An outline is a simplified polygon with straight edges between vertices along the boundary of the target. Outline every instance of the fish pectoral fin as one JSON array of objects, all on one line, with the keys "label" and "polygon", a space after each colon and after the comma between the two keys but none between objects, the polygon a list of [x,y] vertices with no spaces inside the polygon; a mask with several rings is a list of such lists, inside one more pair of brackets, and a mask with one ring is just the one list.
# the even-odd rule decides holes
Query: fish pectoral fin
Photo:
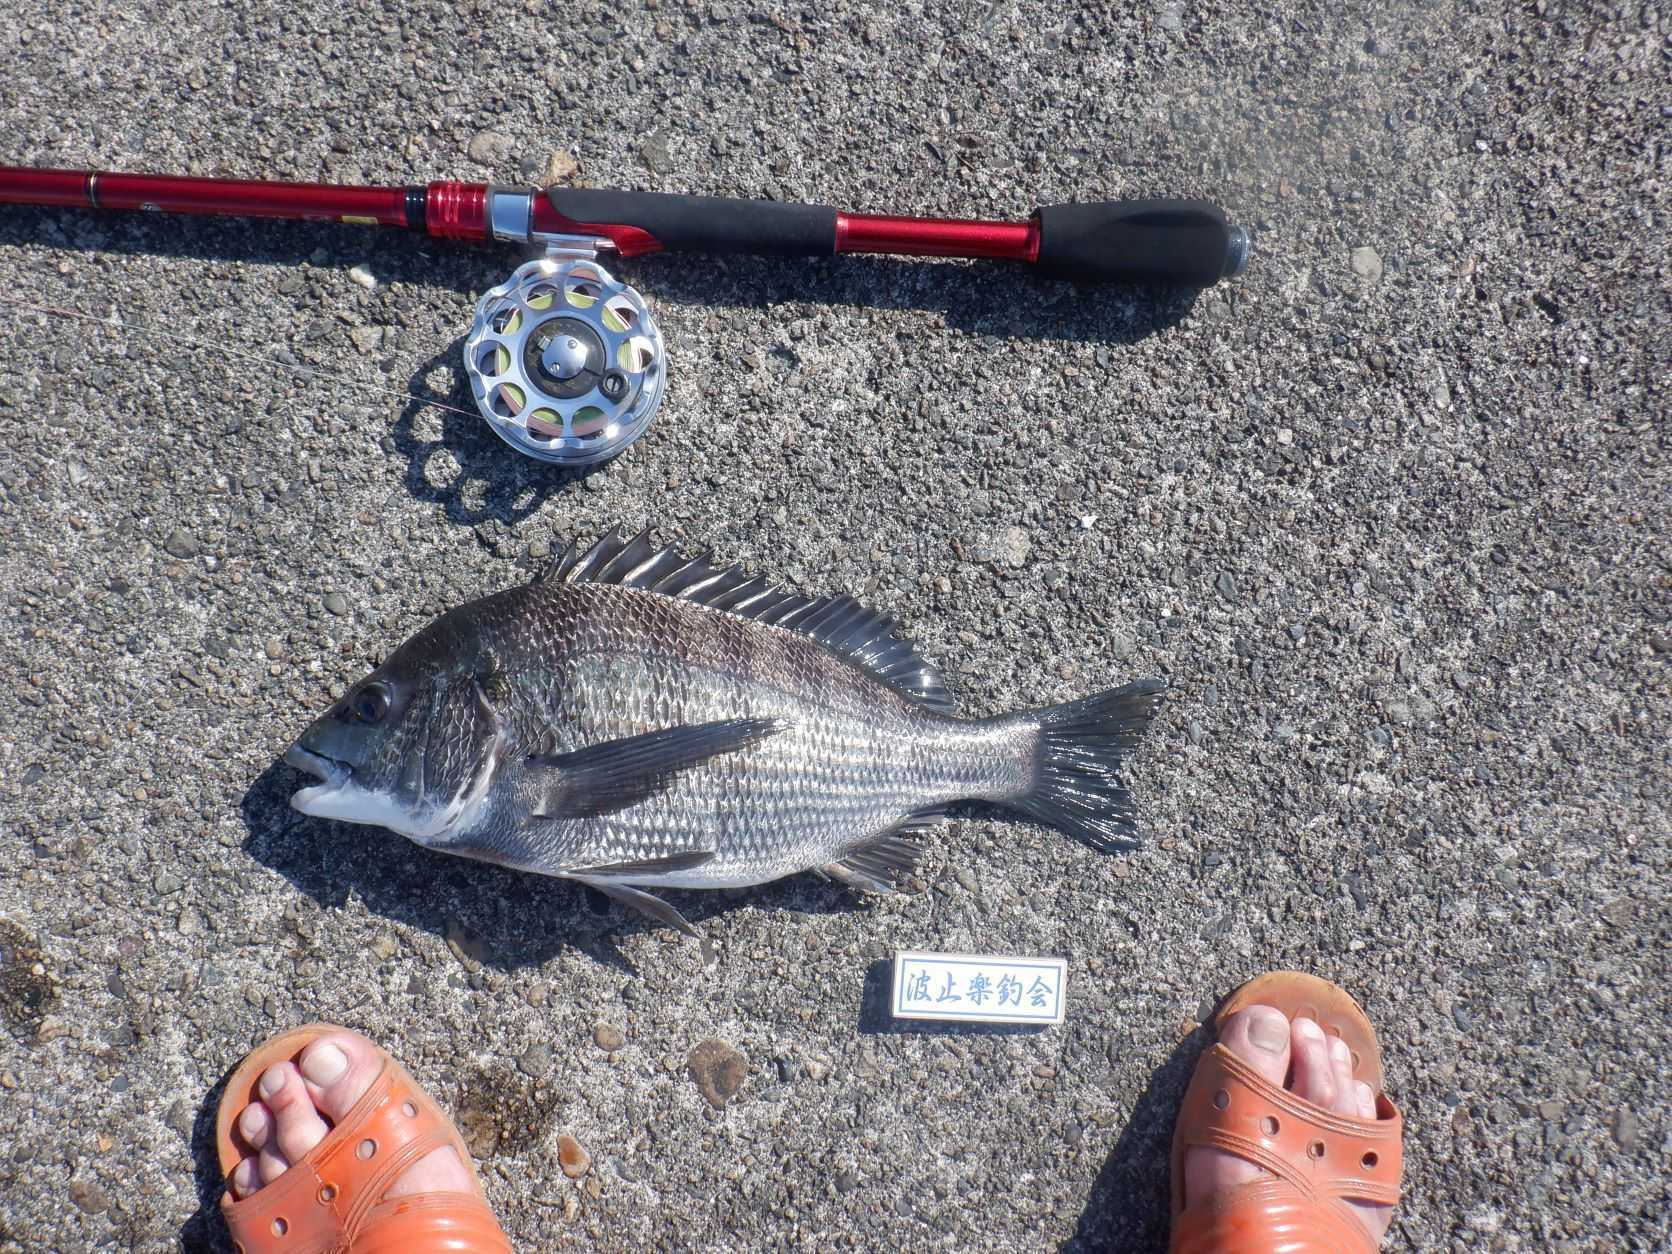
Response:
[{"label": "fish pectoral fin", "polygon": [[554,819],[595,817],[625,809],[666,790],[675,775],[714,757],[755,745],[788,726],[783,720],[771,718],[739,718],[670,728],[602,743],[568,753],[530,758],[524,766],[535,778],[537,797],[530,811],[536,817]]},{"label": "fish pectoral fin", "polygon": [[564,871],[570,877],[630,877],[687,871],[703,866],[718,855],[713,848],[680,852],[660,857],[631,861],[587,866]]},{"label": "fish pectoral fin", "polygon": [[675,908],[652,894],[617,882],[605,875],[582,873],[565,873],[568,877],[595,889],[618,903],[635,909],[653,919],[676,929],[689,937],[702,941],[704,937]]},{"label": "fish pectoral fin", "polygon": [[924,851],[918,837],[921,830],[939,821],[939,815],[926,815],[908,820],[906,824],[882,834],[849,853],[841,860],[818,867],[820,872],[850,888],[865,892],[882,893],[894,891],[901,880],[915,873]]}]

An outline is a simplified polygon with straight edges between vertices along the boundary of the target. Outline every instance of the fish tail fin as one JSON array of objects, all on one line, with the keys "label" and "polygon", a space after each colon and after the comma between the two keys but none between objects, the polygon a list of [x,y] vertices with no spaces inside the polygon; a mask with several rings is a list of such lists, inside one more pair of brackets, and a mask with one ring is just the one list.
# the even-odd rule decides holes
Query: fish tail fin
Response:
[{"label": "fish tail fin", "polygon": [[1134,831],[1134,803],[1120,776],[1120,768],[1133,752],[1158,709],[1166,681],[1152,678],[1040,710],[1030,715],[1039,725],[1033,787],[1007,803],[1033,818],[1058,829],[1094,849],[1104,853],[1135,848],[1139,843]]}]

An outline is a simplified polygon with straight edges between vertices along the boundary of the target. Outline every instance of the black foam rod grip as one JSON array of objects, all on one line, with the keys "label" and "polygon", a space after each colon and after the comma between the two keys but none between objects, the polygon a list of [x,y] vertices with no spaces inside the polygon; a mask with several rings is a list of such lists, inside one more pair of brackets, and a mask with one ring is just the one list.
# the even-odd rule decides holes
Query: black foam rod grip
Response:
[{"label": "black foam rod grip", "polygon": [[741,253],[786,256],[826,256],[835,254],[837,210],[827,206],[658,193],[551,187],[544,192],[558,213],[577,223],[626,225],[640,228],[656,238],[665,249],[718,253]]},{"label": "black foam rod grip", "polygon": [[1243,228],[1230,226],[1222,210],[1208,202],[1181,200],[1141,200],[1047,206],[1038,210],[1039,238],[1038,267],[1045,274],[1078,282],[1120,282],[1205,287],[1239,273],[1247,261],[1248,237]]}]

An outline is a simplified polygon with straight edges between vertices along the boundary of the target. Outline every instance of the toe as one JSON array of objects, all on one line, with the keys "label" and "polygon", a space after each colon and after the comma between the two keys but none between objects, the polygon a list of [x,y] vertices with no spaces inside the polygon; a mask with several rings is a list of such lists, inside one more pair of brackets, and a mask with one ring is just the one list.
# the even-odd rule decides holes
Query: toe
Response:
[{"label": "toe", "polygon": [[243,1159],[235,1166],[228,1179],[235,1198],[247,1197],[258,1189],[262,1183],[256,1157],[252,1156]]},{"label": "toe", "polygon": [[1291,1032],[1291,1051],[1293,1066],[1293,1091],[1302,1098],[1328,1110],[1335,1110],[1336,1082],[1325,1035],[1315,1020],[1300,1018],[1293,1022]]},{"label": "toe", "polygon": [[1329,1054],[1335,1088],[1335,1104],[1332,1109],[1337,1113],[1355,1118],[1359,1112],[1357,1085],[1353,1075],[1352,1053],[1345,1041],[1338,1037],[1330,1037],[1328,1043]]},{"label": "toe", "polygon": [[1287,1075],[1290,1062],[1291,1033],[1289,1022],[1281,1011],[1269,1006],[1255,1005],[1241,1010],[1227,1019],[1221,1029],[1220,1040],[1228,1049],[1274,1084],[1281,1086]]},{"label": "toe", "polygon": [[1359,1117],[1366,1120],[1375,1120],[1377,1115],[1374,1091],[1368,1083],[1359,1080],[1356,1085],[1358,1112]]},{"label": "toe", "polygon": [[262,1102],[254,1101],[239,1115],[237,1123],[238,1131],[250,1149],[258,1152],[267,1145],[272,1133],[273,1122],[270,1114]]},{"label": "toe", "polygon": [[259,1086],[263,1101],[272,1115],[274,1130],[272,1141],[280,1155],[290,1162],[298,1161],[323,1139],[328,1129],[295,1066],[287,1061],[271,1065],[262,1075]]},{"label": "toe", "polygon": [[320,1112],[333,1121],[341,1119],[367,1091],[381,1070],[381,1059],[375,1045],[354,1033],[338,1032],[321,1038],[310,1045],[301,1055],[300,1068],[309,1094]]},{"label": "toe", "polygon": [[290,1161],[275,1147],[271,1145],[261,1151],[257,1159],[257,1172],[260,1178],[260,1186],[271,1185],[290,1168]]}]

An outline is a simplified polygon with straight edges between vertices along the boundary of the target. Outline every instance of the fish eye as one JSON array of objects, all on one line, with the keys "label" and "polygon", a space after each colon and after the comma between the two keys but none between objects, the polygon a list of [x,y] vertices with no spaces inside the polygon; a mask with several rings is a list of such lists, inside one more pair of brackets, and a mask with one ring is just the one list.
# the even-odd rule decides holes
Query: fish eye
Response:
[{"label": "fish eye", "polygon": [[371,683],[363,687],[354,697],[350,707],[355,717],[362,723],[375,724],[381,721],[388,713],[391,703],[391,694],[387,686],[381,683]]}]

